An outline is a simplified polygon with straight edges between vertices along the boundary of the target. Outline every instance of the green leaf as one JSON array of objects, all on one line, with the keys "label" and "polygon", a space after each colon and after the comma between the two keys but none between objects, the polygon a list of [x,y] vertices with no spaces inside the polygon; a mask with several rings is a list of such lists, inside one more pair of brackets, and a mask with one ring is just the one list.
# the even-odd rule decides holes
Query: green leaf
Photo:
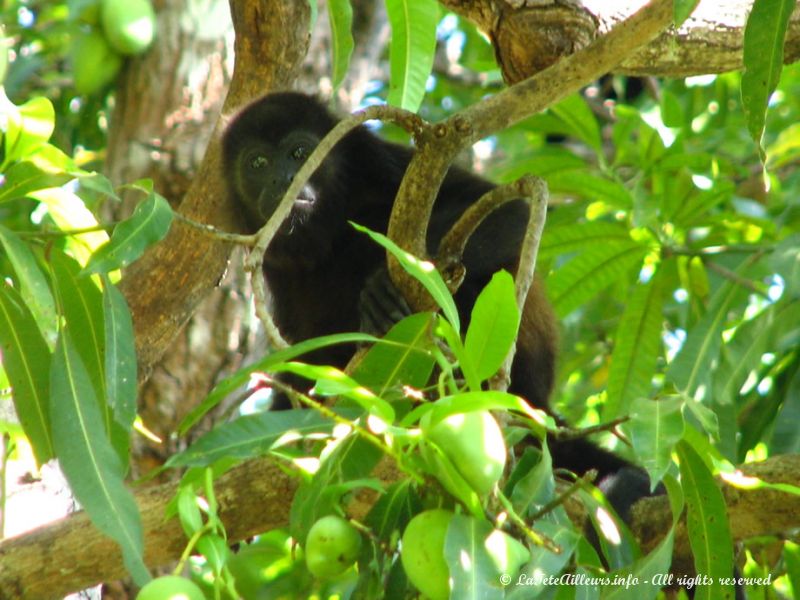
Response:
[{"label": "green leaf", "polygon": [[173,215],[172,210],[166,200],[161,196],[151,192],[149,197],[137,206],[131,217],[121,222],[115,227],[109,242],[96,250],[87,263],[84,272],[91,273],[108,272],[126,266],[140,257],[149,246],[161,240],[168,232],[171,224]]},{"label": "green leaf", "polygon": [[104,399],[106,395],[104,378],[105,354],[104,314],[102,294],[92,278],[79,275],[80,267],[76,261],[59,250],[53,248],[50,253],[51,276],[58,300],[61,314],[70,327],[71,337],[84,365],[94,389],[94,398]]},{"label": "green leaf", "polygon": [[664,319],[663,312],[663,289],[660,276],[657,272],[648,283],[636,285],[630,297],[616,331],[614,349],[612,354],[607,387],[607,401],[604,407],[604,419],[609,420],[627,414],[630,404],[635,398],[649,396],[661,349],[661,336]]},{"label": "green leaf", "polygon": [[677,226],[687,229],[702,224],[709,219],[709,213],[716,207],[730,200],[734,196],[735,190],[734,183],[727,181],[717,181],[712,189],[694,193],[678,207],[671,219]]},{"label": "green leaf", "polygon": [[350,0],[330,0],[328,4],[328,10],[332,36],[332,60],[333,66],[332,81],[334,90],[340,86],[346,74],[354,46],[352,31],[353,12]]},{"label": "green leaf", "polygon": [[351,435],[342,440],[337,446],[322,459],[320,467],[310,480],[302,483],[295,494],[290,511],[290,532],[298,539],[303,539],[309,528],[320,516],[336,512],[340,504],[342,495],[352,492],[354,487],[349,482],[359,482],[370,476],[377,463],[384,455],[378,448],[361,436]]},{"label": "green leaf", "polygon": [[105,388],[109,407],[113,410],[114,418],[126,431],[130,431],[136,416],[137,384],[137,366],[133,325],[129,308],[121,292],[104,276],[103,308],[105,340]]},{"label": "green leaf", "polygon": [[[39,190],[30,194],[31,197],[45,204],[49,215],[61,230],[89,229],[99,227],[98,223],[94,215],[85,205],[82,199],[73,192],[65,187],[59,187]],[[109,238],[105,231],[97,230],[69,236],[66,240],[67,247],[71,253],[81,264],[85,264],[96,249],[106,243]]]},{"label": "green leaf", "polygon": [[655,401],[643,398],[639,399],[631,405],[631,419],[624,425],[625,431],[629,433],[636,455],[650,475],[651,483],[661,480],[671,465],[672,450],[682,437],[684,432],[684,419],[682,414],[683,402],[680,397],[671,397]]},{"label": "green leaf", "polygon": [[764,130],[765,117],[770,95],[777,87],[783,65],[785,35],[790,16],[796,5],[795,0],[755,0],[745,28],[743,47],[743,59],[744,69],[741,81],[742,104],[751,138],[757,143],[762,154],[761,141]]},{"label": "green leaf", "polygon": [[602,290],[621,278],[630,275],[632,269],[640,266],[648,251],[647,247],[635,241],[599,245],[577,256],[561,267],[548,279],[547,290],[557,314],[563,317],[582,305]]},{"label": "green leaf", "polygon": [[445,540],[444,554],[452,579],[451,597],[462,599],[501,599],[505,596],[502,587],[497,585],[500,573],[486,547],[487,538],[495,532],[490,523],[463,515],[454,515],[450,523]]},{"label": "green leaf", "polygon": [[395,411],[389,403],[376,396],[369,390],[337,368],[296,362],[288,362],[279,364],[273,369],[277,372],[289,372],[317,382],[314,387],[316,393],[321,396],[343,396],[354,401],[365,410],[381,419],[387,423],[393,423],[395,416]]},{"label": "green leaf", "polygon": [[577,251],[595,248],[599,245],[604,245],[610,243],[629,243],[631,239],[629,228],[620,224],[600,221],[593,221],[579,224],[572,223],[555,225],[545,229],[539,251],[538,257],[542,259],[554,257]]},{"label": "green leaf", "polygon": [[[526,575],[524,586],[515,586],[519,578],[512,576],[511,585],[515,592],[523,592],[510,594],[506,597],[521,600],[528,598],[541,598],[549,596],[547,590],[552,588],[547,582],[546,577],[551,576],[555,578],[559,577],[572,558],[582,536],[575,529],[570,527],[571,523],[554,522],[543,518],[535,523],[536,531],[547,537],[560,549],[560,553],[555,553],[545,548],[537,548],[532,557],[531,561],[526,564],[523,571]],[[588,593],[585,598],[598,597]],[[530,574],[541,574],[542,576],[530,577]]]},{"label": "green leaf", "polygon": [[794,164],[800,159],[800,123],[794,123],[785,127],[782,131],[778,132],[776,137],[766,149],[766,153],[768,158],[767,167],[774,172],[787,165]]},{"label": "green leaf", "polygon": [[72,176],[59,171],[53,172],[44,169],[30,161],[23,161],[13,165],[4,173],[5,181],[0,188],[0,203],[23,198],[38,190],[60,186],[71,180]]},{"label": "green leaf", "polygon": [[516,303],[514,279],[507,271],[500,271],[493,276],[489,283],[481,292],[474,305],[464,344],[465,353],[471,368],[475,370],[478,381],[485,381],[497,372],[515,341],[520,321],[519,311]]},{"label": "green leaf", "polygon": [[367,334],[357,333],[347,333],[330,335],[303,341],[286,349],[275,352],[240,370],[220,382],[204,400],[184,418],[178,428],[178,435],[184,435],[193,426],[210,410],[226,397],[246,384],[253,373],[269,371],[277,364],[293,359],[318,349],[337,344],[350,343],[374,343],[380,339]]},{"label": "green leaf", "polygon": [[427,79],[432,69],[436,43],[436,29],[439,17],[439,9],[436,0],[386,0],[388,17],[392,30],[390,45],[390,61],[391,73],[388,103],[413,112],[417,111],[424,95]]},{"label": "green leaf", "polygon": [[676,29],[689,17],[696,7],[700,0],[674,0],[673,5],[673,23]]},{"label": "green leaf", "polygon": [[604,589],[603,600],[649,600],[658,598],[669,574],[672,561],[675,525],[674,524],[652,552],[638,559],[630,566],[614,572],[615,581],[622,582],[630,580],[640,583],[633,586],[623,585],[613,585]]},{"label": "green leaf", "polygon": [[49,391],[49,375],[51,355],[47,345],[25,301],[15,289],[6,283],[0,283],[0,348],[2,348],[2,364],[12,388],[12,396],[17,415],[24,431],[31,443],[38,464],[41,465],[54,456],[50,426]]},{"label": "green leaf", "polygon": [[50,379],[52,424],[54,445],[59,462],[74,494],[98,529],[116,541],[121,547],[124,564],[139,586],[151,579],[143,560],[144,543],[141,519],[133,496],[122,481],[125,468],[109,442],[93,384],[66,327],[56,345]]},{"label": "green leaf", "polygon": [[725,283],[712,298],[708,310],[690,331],[680,350],[670,364],[665,375],[666,379],[673,382],[677,388],[691,397],[701,388],[707,392],[713,370],[712,365],[718,358],[722,339],[721,335],[728,316],[728,308],[741,291],[738,285],[731,283]]},{"label": "green leaf", "polygon": [[[272,411],[243,416],[233,421],[218,426],[198,439],[187,449],[170,457],[166,466],[171,468],[192,466],[197,467],[205,467],[222,458],[247,459],[265,454],[288,433],[293,440],[306,435],[331,432],[334,424],[332,420],[313,410],[298,409],[296,410]],[[334,411],[349,419],[356,417],[364,411],[351,409],[341,410]]]},{"label": "green leaf", "polygon": [[457,309],[451,293],[441,276],[432,263],[421,260],[397,246],[394,242],[384,235],[370,230],[355,223],[350,224],[358,230],[366,234],[391,253],[405,270],[420,282],[430,294],[456,332],[460,332],[460,321]]},{"label": "green leaf", "polygon": [[4,92],[0,89],[0,111],[6,116],[5,127],[5,146],[4,165],[29,156],[48,141],[53,132],[55,124],[55,113],[52,103],[45,97],[35,97],[19,107],[14,106],[6,97]]},{"label": "green leaf", "polygon": [[631,209],[633,205],[633,199],[631,193],[625,186],[618,182],[610,179],[592,174],[584,170],[576,169],[561,171],[548,175],[547,182],[551,195],[558,194],[569,194],[595,202],[603,202],[613,208],[625,210]]},{"label": "green leaf", "polygon": [[582,95],[577,93],[569,96],[548,110],[555,115],[567,126],[566,133],[578,138],[600,154],[602,147],[602,141],[597,119]]},{"label": "green leaf", "polygon": [[121,203],[121,199],[117,194],[112,183],[107,177],[100,173],[92,172],[80,177],[79,180],[81,188],[94,191],[110,198]]},{"label": "green leaf", "polygon": [[434,344],[431,332],[434,316],[430,313],[418,313],[407,317],[395,324],[380,341],[372,346],[353,371],[353,378],[372,390],[380,397],[384,397],[390,388],[407,385],[418,389],[424,387],[429,381],[435,362],[432,352]]},{"label": "green leaf", "polygon": [[733,586],[719,585],[720,578],[731,578],[734,572],[733,553],[733,545],[724,498],[714,478],[695,450],[686,442],[680,442],[676,448],[679,457],[682,486],[687,507],[687,529],[695,565],[696,572],[710,578],[709,585],[698,586],[695,596],[696,600],[707,599],[735,598]]},{"label": "green leaf", "polygon": [[433,427],[442,420],[453,414],[466,413],[475,411],[494,410],[512,410],[533,418],[538,416],[530,406],[520,397],[510,393],[491,390],[463,392],[449,396],[444,396],[432,404],[428,403],[420,406],[412,411],[401,422],[407,426],[414,423],[426,413],[431,412],[427,427]]},{"label": "green leaf", "polygon": [[422,506],[416,493],[411,479],[405,479],[390,485],[373,505],[365,519],[365,523],[379,540],[389,543],[395,531],[401,531],[406,523],[416,514],[422,510]]},{"label": "green leaf", "polygon": [[21,295],[34,317],[43,336],[54,334],[56,329],[56,316],[55,303],[46,278],[29,246],[11,231],[0,225],[0,243],[3,247],[15,273]]},{"label": "green leaf", "polygon": [[206,534],[197,541],[197,549],[206,560],[209,567],[214,571],[215,575],[219,576],[223,569],[231,553],[226,541],[218,535],[214,534]]},{"label": "green leaf", "polygon": [[784,296],[794,298],[800,298],[800,233],[794,233],[778,243],[768,261],[770,267],[781,276],[784,281],[785,287]]}]

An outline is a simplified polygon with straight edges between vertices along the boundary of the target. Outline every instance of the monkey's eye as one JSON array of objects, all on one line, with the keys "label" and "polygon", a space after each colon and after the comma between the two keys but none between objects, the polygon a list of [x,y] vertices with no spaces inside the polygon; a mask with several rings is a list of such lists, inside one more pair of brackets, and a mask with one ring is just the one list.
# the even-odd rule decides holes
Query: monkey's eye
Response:
[{"label": "monkey's eye", "polygon": [[249,159],[249,167],[254,170],[258,170],[266,168],[268,165],[268,160],[265,156],[261,155],[255,155]]},{"label": "monkey's eye", "polygon": [[290,155],[293,159],[298,160],[302,160],[306,159],[309,155],[308,149],[302,145],[298,145],[291,151]]}]

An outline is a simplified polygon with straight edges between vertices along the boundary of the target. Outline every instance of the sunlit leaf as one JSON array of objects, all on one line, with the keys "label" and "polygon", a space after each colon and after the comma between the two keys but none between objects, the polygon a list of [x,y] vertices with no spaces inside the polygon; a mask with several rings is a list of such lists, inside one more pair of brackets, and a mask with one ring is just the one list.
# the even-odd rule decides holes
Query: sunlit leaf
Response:
[{"label": "sunlit leaf", "polygon": [[495,274],[487,285],[481,292],[474,305],[464,344],[465,353],[479,381],[485,381],[496,373],[504,361],[516,338],[520,320],[519,310],[516,303],[514,280],[509,273],[502,271]]},{"label": "sunlit leaf", "polygon": [[438,3],[433,0],[386,0],[386,6],[392,33],[390,44],[390,59],[391,73],[388,100],[390,104],[415,112],[419,107],[425,92],[425,85],[432,68],[436,42],[436,28],[439,17]]},{"label": "sunlit leaf", "polygon": [[12,388],[12,397],[18,418],[33,448],[38,464],[42,464],[54,456],[50,426],[49,389],[49,375],[51,355],[47,345],[33,317],[24,300],[14,288],[6,284],[0,283],[0,348],[2,348],[2,364]]},{"label": "sunlit leaf", "polygon": [[664,322],[663,309],[663,295],[661,279],[657,274],[649,283],[635,286],[616,330],[614,349],[612,355],[607,387],[607,401],[604,411],[604,417],[609,420],[627,413],[631,402],[636,398],[649,396],[661,348],[661,335]]},{"label": "sunlit leaf", "polygon": [[340,86],[346,74],[354,46],[352,31],[353,12],[350,0],[329,0],[328,8],[332,37],[332,63],[333,67],[332,80],[334,90]]},{"label": "sunlit leaf", "polygon": [[790,16],[796,5],[795,0],[755,0],[745,27],[743,47],[743,57],[744,69],[741,80],[742,104],[751,136],[756,143],[760,145],[763,133],[767,106],[770,96],[777,86],[783,66],[784,46],[785,35]]},{"label": "sunlit leaf", "polygon": [[138,204],[131,217],[119,223],[114,229],[109,242],[96,250],[83,271],[88,273],[109,272],[128,265],[142,255],[147,247],[161,240],[167,233],[171,225],[173,213],[167,201],[160,195],[152,193],[146,200]]},{"label": "sunlit leaf", "polygon": [[125,566],[138,585],[142,585],[151,578],[143,561],[144,544],[142,522],[132,493],[124,486],[123,478],[126,468],[120,461],[108,438],[96,394],[88,373],[65,328],[57,342],[50,379],[50,408],[52,416],[54,445],[59,462],[73,493],[96,526],[120,545]]}]

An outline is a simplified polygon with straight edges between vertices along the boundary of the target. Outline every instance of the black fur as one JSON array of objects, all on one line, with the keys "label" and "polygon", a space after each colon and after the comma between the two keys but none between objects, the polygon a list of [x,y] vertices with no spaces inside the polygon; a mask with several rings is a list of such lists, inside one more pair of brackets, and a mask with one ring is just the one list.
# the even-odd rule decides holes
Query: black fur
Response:
[{"label": "black fur", "polygon": [[[292,342],[326,334],[358,330],[365,322],[385,328],[381,314],[395,320],[399,312],[385,296],[385,251],[348,225],[348,219],[385,234],[392,205],[412,153],[409,148],[385,142],[360,126],[336,146],[304,188],[289,217],[265,254],[264,273],[271,296],[273,316],[282,333]],[[313,146],[338,122],[315,98],[291,92],[268,95],[245,108],[231,123],[224,136],[223,161],[233,199],[245,209],[245,227],[253,232],[265,223]],[[466,324],[474,301],[493,273],[502,268],[514,271],[527,220],[528,208],[522,201],[510,203],[489,217],[470,239],[464,257],[466,277],[455,298],[463,320]],[[538,282],[532,286],[524,307],[516,357],[512,369],[510,391],[523,397],[538,408],[546,409],[554,378],[557,333],[554,316]],[[427,242],[429,254],[434,257],[441,238],[468,206],[493,187],[492,183],[454,166],[445,178],[434,206]],[[549,441],[555,466],[581,474],[595,468],[602,479],[612,476],[630,464],[584,440]],[[316,354],[312,361],[344,367],[353,351],[339,346]],[[633,500],[623,500],[624,511]],[[366,297],[368,317],[362,309]]]}]

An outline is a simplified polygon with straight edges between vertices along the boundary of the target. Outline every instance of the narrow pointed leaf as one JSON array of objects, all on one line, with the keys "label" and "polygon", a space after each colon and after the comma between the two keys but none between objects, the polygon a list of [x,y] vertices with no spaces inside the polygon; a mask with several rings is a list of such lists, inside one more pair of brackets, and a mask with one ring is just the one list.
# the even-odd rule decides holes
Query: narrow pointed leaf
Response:
[{"label": "narrow pointed leaf", "polygon": [[333,88],[337,89],[342,83],[349,65],[354,46],[352,31],[353,12],[350,0],[329,0],[328,7],[332,38],[332,63],[333,67],[332,78]]},{"label": "narrow pointed leaf", "polygon": [[415,112],[420,106],[428,77],[431,73],[436,43],[436,29],[439,17],[438,3],[433,0],[386,0],[386,6],[392,33],[390,48],[390,59],[391,75],[388,103]]},{"label": "narrow pointed leaf", "polygon": [[647,247],[633,241],[598,246],[575,257],[555,272],[548,280],[547,290],[557,314],[563,317],[582,305],[602,290],[620,278],[629,275],[634,268],[640,265],[648,251]]},{"label": "narrow pointed leaf", "polygon": [[596,221],[577,224],[561,224],[546,228],[539,250],[539,258],[548,258],[595,247],[599,244],[618,243],[629,243],[631,240],[629,228],[620,224]]},{"label": "narrow pointed leaf", "polygon": [[79,276],[80,267],[74,259],[57,250],[52,250],[50,254],[51,272],[64,319],[69,325],[73,341],[86,369],[94,388],[96,398],[105,398],[104,367],[105,338],[104,331],[102,294],[91,278]]},{"label": "narrow pointed leaf", "polygon": [[[167,463],[167,467],[183,467],[187,466],[200,467],[207,466],[222,458],[245,459],[262,455],[275,445],[283,436],[289,434],[295,439],[308,434],[330,432],[335,424],[332,420],[312,410],[300,409],[260,413],[241,417],[231,422],[223,424],[202,436],[186,450],[171,457]],[[359,409],[337,410],[335,411],[350,419],[364,413]]]},{"label": "narrow pointed leaf", "polygon": [[707,388],[713,371],[712,363],[718,360],[722,339],[722,331],[728,315],[728,308],[741,291],[740,287],[732,283],[725,283],[714,296],[706,313],[695,325],[678,353],[672,361],[666,373],[666,379],[673,382],[678,389],[693,397],[698,390]]},{"label": "narrow pointed leaf", "polygon": [[443,314],[457,332],[460,332],[460,321],[457,309],[451,293],[441,276],[431,263],[419,259],[402,249],[384,235],[370,230],[355,223],[351,223],[357,230],[367,234],[371,238],[391,253],[406,271],[418,280],[430,294],[433,299],[442,310]]},{"label": "narrow pointed leaf", "polygon": [[29,161],[22,161],[11,166],[5,173],[5,182],[0,188],[0,203],[25,197],[33,192],[43,189],[62,185],[70,180],[72,176],[61,172],[53,173],[45,170]]},{"label": "narrow pointed leaf", "polygon": [[109,242],[96,250],[88,262],[84,272],[92,273],[107,272],[126,266],[141,256],[147,247],[161,240],[169,230],[173,215],[172,210],[166,200],[158,194],[151,193],[149,197],[138,205],[131,217],[121,222],[115,227]]},{"label": "narrow pointed leaf", "polygon": [[626,307],[617,329],[608,380],[607,399],[604,415],[605,419],[612,419],[622,414],[627,414],[631,402],[638,397],[645,397],[649,395],[661,347],[661,337],[663,322],[663,294],[660,276],[657,275],[646,284],[636,286]]},{"label": "narrow pointed leaf", "polygon": [[11,231],[0,225],[0,243],[14,269],[15,279],[19,284],[19,290],[21,295],[34,317],[43,335],[55,332],[56,324],[56,318],[55,303],[46,278],[29,246]]},{"label": "narrow pointed leaf", "polygon": [[88,373],[67,331],[63,330],[56,346],[51,373],[51,409],[54,445],[60,464],[74,494],[98,529],[116,541],[121,547],[124,564],[138,585],[143,585],[151,578],[143,561],[143,532],[140,516],[133,495],[124,485],[123,476],[125,469],[108,438],[94,388]]},{"label": "narrow pointed leaf", "polygon": [[281,362],[288,361],[318,349],[337,344],[346,343],[376,343],[380,339],[370,335],[361,333],[347,333],[325,336],[303,341],[288,348],[273,353],[231,375],[219,383],[204,400],[183,419],[178,428],[178,434],[183,435],[224,398],[246,384],[254,373],[268,371]]},{"label": "narrow pointed leaf", "polygon": [[682,486],[687,507],[687,530],[697,573],[702,573],[710,579],[710,585],[699,586],[695,598],[734,598],[733,586],[724,586],[719,583],[721,579],[730,580],[734,572],[733,553],[733,545],[724,498],[712,475],[695,450],[686,442],[681,442],[676,448],[679,457]]},{"label": "narrow pointed leaf", "polygon": [[760,147],[769,97],[777,86],[783,66],[784,46],[785,35],[790,16],[796,5],[795,0],[755,0],[745,27],[743,47],[743,57],[744,69],[741,82],[742,103],[751,137]]},{"label": "narrow pointed leaf", "polygon": [[42,464],[54,456],[50,426],[49,391],[49,377],[51,354],[30,310],[21,296],[13,287],[0,282],[0,346],[4,368],[12,388],[12,396],[17,415],[24,431],[31,443],[38,464]]},{"label": "narrow pointed leaf", "polygon": [[502,364],[516,338],[520,320],[519,310],[516,304],[514,280],[508,272],[500,271],[493,276],[489,283],[481,292],[474,305],[464,344],[465,352],[478,380],[485,381],[495,374]]},{"label": "narrow pointed leaf", "polygon": [[120,291],[105,276],[103,300],[105,343],[105,375],[107,402],[113,412],[115,420],[127,431],[131,430],[136,414],[137,378],[137,366],[132,319],[126,302]]}]

